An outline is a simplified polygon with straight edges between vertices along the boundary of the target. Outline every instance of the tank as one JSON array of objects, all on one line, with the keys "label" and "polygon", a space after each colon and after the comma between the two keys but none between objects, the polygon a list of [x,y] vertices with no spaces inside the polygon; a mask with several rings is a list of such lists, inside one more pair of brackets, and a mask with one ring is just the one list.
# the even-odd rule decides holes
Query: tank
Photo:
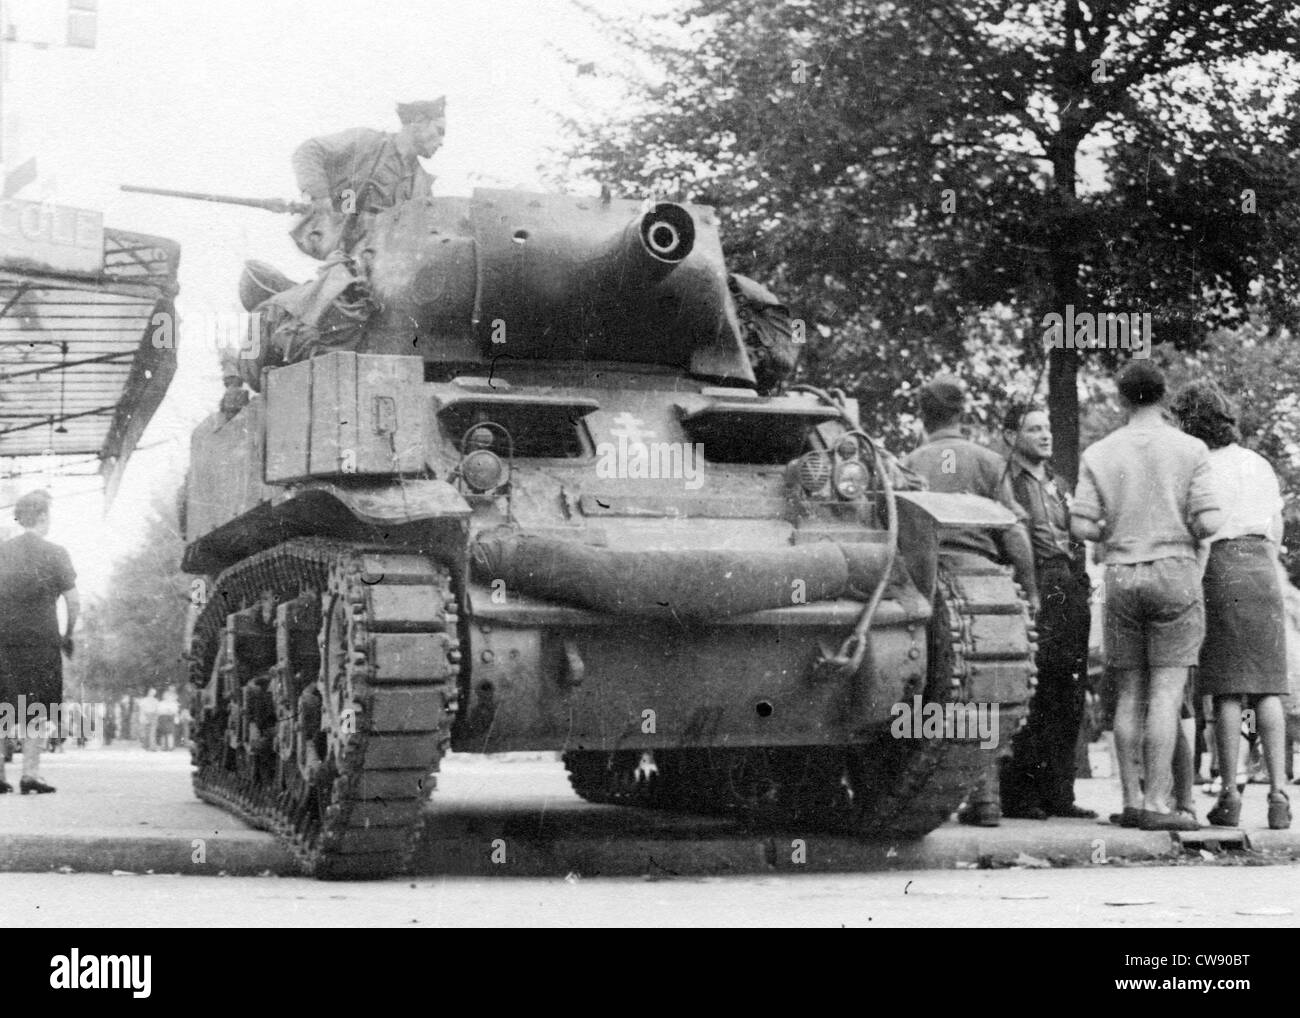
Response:
[{"label": "tank", "polygon": [[361,256],[374,307],[362,344],[263,372],[261,390],[234,416],[217,415],[195,431],[186,497],[184,570],[195,575],[187,649],[194,707],[196,794],[283,838],[306,871],[322,877],[377,877],[408,866],[445,752],[559,751],[578,794],[590,801],[729,815],[754,826],[833,831],[894,841],[921,837],[951,815],[989,757],[972,729],[924,739],[898,725],[902,710],[935,704],[950,717],[995,703],[1002,745],[1023,717],[1034,682],[1032,631],[1026,605],[1006,568],[980,558],[940,555],[939,532],[946,526],[1008,527],[1012,514],[986,499],[894,489],[891,459],[860,427],[855,402],[817,389],[760,397],[746,356],[713,211],[701,206],[480,190],[471,197],[416,200],[379,213]]}]

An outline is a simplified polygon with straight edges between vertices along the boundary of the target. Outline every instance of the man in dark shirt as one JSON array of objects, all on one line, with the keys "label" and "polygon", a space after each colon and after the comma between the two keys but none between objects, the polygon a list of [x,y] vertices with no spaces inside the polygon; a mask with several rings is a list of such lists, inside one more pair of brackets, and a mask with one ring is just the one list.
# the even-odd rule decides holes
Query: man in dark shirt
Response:
[{"label": "man in dark shirt", "polygon": [[[23,775],[19,784],[22,794],[54,792],[39,774],[40,750],[44,735],[30,708],[40,704],[39,717],[50,718],[62,705],[62,653],[72,654],[72,636],[79,612],[79,596],[75,586],[75,574],[67,550],[44,539],[50,524],[50,497],[39,490],[19,498],[14,515],[24,533],[0,544],[0,703],[8,703],[23,740]],[[57,608],[59,596],[66,602],[66,627],[60,636]],[[0,793],[12,792],[0,764]]]},{"label": "man in dark shirt", "polygon": [[1047,412],[1033,405],[1013,406],[1004,419],[1004,437],[1011,450],[1009,470],[1014,496],[1027,513],[1041,606],[1037,618],[1039,645],[1037,656],[1038,683],[1027,724],[1014,738],[1013,757],[1001,779],[1004,815],[1044,819],[1051,816],[1091,819],[1097,813],[1074,805],[1075,750],[1083,714],[1090,619],[1090,584],[1086,571],[1084,545],[1070,538],[1068,494],[1051,471],[1052,435]]},{"label": "man in dark shirt", "polygon": [[[926,441],[904,459],[904,465],[925,479],[932,491],[979,495],[999,502],[1016,514],[1019,524],[997,534],[982,528],[949,528],[940,533],[941,553],[974,554],[993,560],[1006,559],[1012,563],[1015,577],[1026,592],[1033,611],[1037,612],[1038,598],[1031,547],[1024,523],[1028,518],[1011,491],[1004,460],[994,452],[971,441],[962,434],[960,426],[965,406],[965,391],[959,379],[939,374],[921,388],[918,400]],[[985,826],[998,826],[1001,816],[997,757],[990,757],[980,781],[969,797],[968,808],[958,815],[962,822]]]}]

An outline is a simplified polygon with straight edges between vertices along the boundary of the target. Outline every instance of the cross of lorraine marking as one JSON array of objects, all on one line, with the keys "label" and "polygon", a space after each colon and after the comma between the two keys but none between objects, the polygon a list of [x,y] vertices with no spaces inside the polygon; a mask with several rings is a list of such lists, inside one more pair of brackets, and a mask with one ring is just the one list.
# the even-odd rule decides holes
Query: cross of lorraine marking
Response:
[{"label": "cross of lorraine marking", "polygon": [[640,444],[646,439],[655,438],[655,430],[642,427],[644,421],[628,412],[623,412],[614,417],[614,425],[610,433],[617,439],[622,438],[626,439],[629,445]]}]

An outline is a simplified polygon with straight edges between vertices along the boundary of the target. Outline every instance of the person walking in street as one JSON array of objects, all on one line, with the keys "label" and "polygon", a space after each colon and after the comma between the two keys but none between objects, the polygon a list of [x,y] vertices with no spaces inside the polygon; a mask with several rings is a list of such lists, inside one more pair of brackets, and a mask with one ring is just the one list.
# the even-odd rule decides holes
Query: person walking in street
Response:
[{"label": "person walking in street", "polygon": [[1292,817],[1285,785],[1285,721],[1280,697],[1288,693],[1284,604],[1276,570],[1282,534],[1282,497],[1276,475],[1266,459],[1240,445],[1233,407],[1213,383],[1199,380],[1182,388],[1171,405],[1185,432],[1207,444],[1214,492],[1224,518],[1220,527],[1209,538],[1203,585],[1206,613],[1206,638],[1199,658],[1198,693],[1214,699],[1215,734],[1222,784],[1219,800],[1207,817],[1216,826],[1235,827],[1240,819],[1241,798],[1234,781],[1238,763],[1243,703],[1252,707],[1268,773],[1268,826],[1272,829],[1288,829]]},{"label": "person walking in street", "polygon": [[167,686],[159,703],[158,711],[157,734],[158,748],[164,751],[171,751],[174,747],[175,727],[179,709],[179,702],[174,687]]},{"label": "person walking in street", "polygon": [[[925,435],[924,443],[905,458],[903,464],[925,480],[932,491],[973,494],[999,501],[1016,515],[1018,523],[999,534],[976,528],[947,528],[941,536],[941,556],[977,555],[996,562],[1004,557],[1011,561],[1016,579],[1028,594],[1033,612],[1038,610],[1038,598],[1031,546],[1025,524],[1028,516],[1016,501],[1007,476],[1005,460],[992,451],[967,439],[960,430],[966,399],[964,385],[953,376],[937,375],[920,389],[918,404]],[[1002,815],[999,787],[999,759],[991,753],[980,779],[959,816],[960,822],[988,827],[998,826]]]},{"label": "person walking in street", "polygon": [[[1196,540],[1216,533],[1223,521],[1213,483],[1208,450],[1203,442],[1179,431],[1164,419],[1161,404],[1167,390],[1162,372],[1147,360],[1133,360],[1120,371],[1116,383],[1127,424],[1085,449],[1070,520],[1074,538],[1103,542],[1106,596],[1105,619],[1108,664],[1117,671],[1118,693],[1114,727],[1123,794],[1122,825],[1149,830],[1196,830],[1199,826],[1194,815],[1170,808],[1174,756],[1189,667],[1197,664],[1205,627]],[[1142,764],[1140,774],[1135,762],[1140,744]]]},{"label": "person walking in street", "polygon": [[157,697],[155,688],[149,688],[148,693],[137,702],[140,722],[139,730],[142,747],[149,752],[157,749],[156,739],[159,707],[159,701]]},{"label": "person walking in street", "polygon": [[[55,792],[40,774],[40,751],[45,734],[40,721],[29,722],[18,708],[20,696],[26,705],[44,705],[46,717],[60,716],[63,699],[63,654],[73,654],[73,636],[80,608],[75,572],[66,549],[45,539],[50,527],[51,497],[42,490],[23,495],[15,505],[15,518],[24,532],[0,545],[0,701],[12,704],[22,730],[23,773],[18,786],[22,794]],[[60,634],[57,607],[59,597],[65,604],[65,626]],[[0,762],[0,793],[12,792]]]},{"label": "person walking in street", "polygon": [[183,748],[188,746],[193,717],[187,705],[182,704],[177,715],[177,747]]},{"label": "person walking in street", "polygon": [[1076,749],[1084,710],[1090,616],[1090,582],[1086,573],[1085,545],[1070,538],[1068,493],[1051,468],[1052,434],[1047,411],[1031,404],[1014,405],[1003,420],[1004,437],[1010,449],[1009,473],[1015,498],[1028,515],[1040,605],[1036,621],[1038,634],[1037,685],[1026,725],[1013,738],[1013,754],[1002,773],[1002,806],[1004,816],[1045,819],[1049,816],[1085,819],[1096,818],[1096,812],[1075,805],[1074,790]]}]

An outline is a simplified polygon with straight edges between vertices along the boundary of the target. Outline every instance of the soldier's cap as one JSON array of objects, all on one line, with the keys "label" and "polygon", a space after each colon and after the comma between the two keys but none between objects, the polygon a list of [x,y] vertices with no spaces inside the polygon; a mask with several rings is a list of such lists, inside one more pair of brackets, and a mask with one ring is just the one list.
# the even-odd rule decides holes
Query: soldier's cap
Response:
[{"label": "soldier's cap", "polygon": [[929,406],[952,413],[964,410],[966,397],[965,388],[961,380],[950,374],[938,374],[928,381],[919,390],[919,402],[924,406]]},{"label": "soldier's cap", "polygon": [[427,119],[432,119],[445,116],[446,96],[441,96],[433,100],[427,101],[417,101],[406,103],[398,103],[396,107],[398,119],[401,124],[406,124]]},{"label": "soldier's cap", "polygon": [[25,494],[19,498],[15,504],[14,513],[15,520],[23,526],[32,523],[49,512],[52,503],[52,499],[48,492],[38,489]]}]

